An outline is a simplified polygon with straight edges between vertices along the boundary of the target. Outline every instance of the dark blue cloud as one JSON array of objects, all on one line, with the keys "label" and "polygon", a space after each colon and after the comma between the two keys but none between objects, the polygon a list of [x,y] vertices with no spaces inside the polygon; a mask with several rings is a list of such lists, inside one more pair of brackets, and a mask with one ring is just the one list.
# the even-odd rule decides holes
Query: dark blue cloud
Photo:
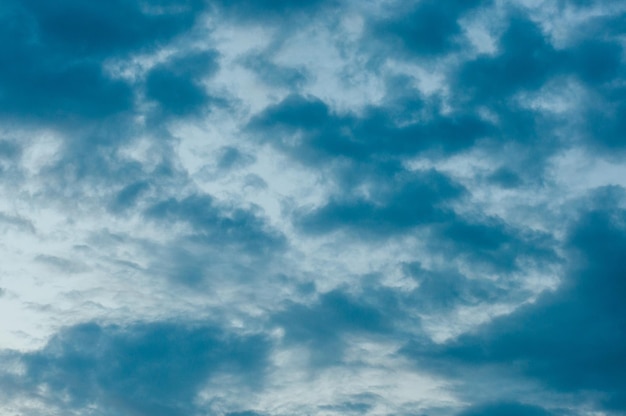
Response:
[{"label": "dark blue cloud", "polygon": [[286,342],[306,346],[309,350],[314,369],[318,365],[340,364],[343,358],[343,350],[345,346],[345,337],[351,334],[373,335],[389,333],[391,326],[386,315],[393,309],[380,309],[376,302],[370,302],[353,297],[340,290],[336,290],[322,294],[316,302],[309,306],[297,303],[289,303],[283,310],[272,317],[272,322],[284,328]]},{"label": "dark blue cloud", "polygon": [[[556,261],[557,257],[552,248],[555,243],[549,234],[536,232],[528,230],[515,230],[498,218],[487,218],[480,220],[469,220],[457,217],[456,221],[449,221],[438,228],[441,244],[447,248],[449,258],[459,257],[473,261],[476,267],[480,264],[486,264],[498,271],[512,271],[518,269],[517,260],[522,256],[533,259],[538,262],[549,262]],[[524,267],[529,267],[526,263]]]},{"label": "dark blue cloud", "polygon": [[12,176],[15,182],[21,175],[19,171],[19,165],[22,159],[23,151],[22,147],[14,140],[0,140],[0,178],[7,179]]},{"label": "dark blue cloud", "polygon": [[279,21],[283,23],[290,18],[297,17],[306,17],[317,12],[321,9],[332,5],[337,2],[330,0],[305,0],[296,2],[288,0],[238,0],[234,1],[222,0],[213,0],[208,2],[215,8],[230,17],[247,22],[254,22],[262,24]]},{"label": "dark blue cloud", "polygon": [[507,28],[498,41],[498,52],[494,55],[480,55],[476,58],[461,64],[455,77],[456,81],[455,88],[458,92],[469,96],[478,103],[493,105],[519,91],[535,91],[547,83],[550,79],[569,74],[575,75],[584,82],[593,85],[611,80],[617,76],[621,61],[621,47],[618,41],[610,40],[600,40],[592,36],[579,39],[564,49],[555,49],[549,38],[536,23],[520,12],[512,12]]},{"label": "dark blue cloud", "polygon": [[[446,264],[433,269],[426,268],[419,262],[410,262],[402,265],[405,275],[420,285],[414,290],[394,295],[404,311],[412,310],[430,314],[451,312],[460,307],[519,302],[527,298],[530,294],[513,275],[526,272],[533,268],[540,270],[562,263],[554,248],[556,243],[549,235],[524,229],[515,229],[493,218],[480,221],[476,218],[470,219],[454,216],[441,223],[430,226],[428,249],[431,256],[446,258]],[[471,272],[469,276],[463,269],[468,267]],[[381,291],[380,287],[373,286],[372,290]],[[484,275],[493,277],[486,279]]]},{"label": "dark blue cloud", "polygon": [[21,150],[18,144],[14,142],[6,140],[0,140],[0,158],[5,159],[11,160],[16,158],[20,156]]},{"label": "dark blue cloud", "polygon": [[510,19],[507,30],[499,39],[498,53],[494,56],[480,56],[461,65],[456,81],[455,90],[470,95],[481,104],[497,101],[507,97],[520,90],[534,90],[540,88],[547,80],[563,71],[565,64],[565,57],[563,53],[555,50],[537,24],[524,16],[516,15]]},{"label": "dark blue cloud", "polygon": [[[419,225],[445,221],[454,218],[454,212],[445,205],[464,195],[464,188],[437,171],[410,172],[401,166],[401,160],[424,151],[453,152],[466,148],[490,131],[489,124],[469,114],[458,114],[430,117],[426,120],[399,125],[394,120],[398,106],[370,108],[363,117],[334,114],[322,100],[291,95],[278,104],[271,106],[253,118],[248,126],[248,131],[302,163],[313,167],[336,168],[330,172],[341,188],[340,194],[332,196],[324,205],[311,211],[301,210],[296,213],[296,224],[304,231],[312,234],[328,232],[341,229],[355,231],[362,235],[389,235],[406,232]],[[368,190],[368,197],[359,193],[360,186]],[[413,104],[421,107],[421,102]]]},{"label": "dark blue cloud", "polygon": [[242,167],[254,162],[255,158],[251,155],[244,153],[240,150],[235,147],[231,146],[226,146],[220,149],[218,162],[216,167],[221,171],[227,171],[238,167]]},{"label": "dark blue cloud", "polygon": [[[147,176],[152,176],[152,180],[164,178],[172,174],[163,171],[163,165],[159,165],[154,168],[147,169],[138,161],[122,157],[118,153],[117,147],[123,142],[130,143],[129,131],[125,129],[124,122],[115,127],[120,129],[87,129],[75,131],[76,135],[68,137],[62,147],[59,160],[43,169],[49,181],[51,191],[71,191],[80,193],[85,186],[105,186],[105,191],[112,191],[119,186],[128,186],[138,181],[145,180]],[[123,202],[124,196],[119,200],[113,202],[113,204]],[[60,189],[70,184],[72,188]],[[119,198],[118,194],[112,198]]]},{"label": "dark blue cloud", "polygon": [[179,116],[189,114],[200,110],[213,101],[219,101],[212,98],[201,83],[202,79],[215,73],[218,67],[216,52],[204,52],[202,53],[191,53],[172,59],[165,63],[156,66],[147,73],[145,84],[146,98],[158,102],[162,111],[159,115],[168,114]]},{"label": "dark blue cloud", "polygon": [[604,148],[615,149],[624,147],[623,102],[620,85],[624,79],[623,48],[618,38],[603,24],[588,25],[586,30],[574,36],[564,48],[556,48],[538,24],[519,11],[511,11],[507,28],[498,40],[498,51],[493,55],[480,55],[463,63],[451,71],[451,84],[456,92],[455,99],[459,105],[466,108],[474,106],[489,108],[498,118],[498,140],[512,140],[523,143],[532,143],[536,150],[531,152],[535,160],[545,160],[546,156],[561,148],[564,144],[554,140],[557,126],[570,125],[572,130],[569,136],[580,135],[580,125],[569,119],[558,122],[544,112],[520,107],[512,98],[520,92],[536,92],[552,81],[574,77],[584,85],[599,93],[599,97],[583,103],[579,110],[584,114],[583,127],[584,138],[592,148]]},{"label": "dark blue cloud", "polygon": [[[44,50],[36,50],[29,56],[21,51],[15,54],[4,54],[0,63],[0,87],[3,93],[0,97],[1,116],[8,118],[22,118],[45,121],[55,120],[61,127],[64,120],[70,121],[75,117],[94,119],[115,115],[131,110],[133,105],[133,89],[125,82],[112,79],[106,75],[99,64],[88,62],[55,62],[55,58],[49,59]],[[2,43],[9,42],[6,38]]]},{"label": "dark blue cloud", "polygon": [[498,169],[488,176],[488,181],[501,187],[507,189],[514,188],[521,185],[523,182],[519,175],[510,169],[504,167]]},{"label": "dark blue cloud", "polygon": [[594,85],[609,81],[619,75],[619,70],[621,65],[622,47],[618,42],[611,42],[594,39],[586,39],[575,45],[570,52],[571,56],[570,61],[576,74],[578,75],[580,79],[590,85]]},{"label": "dark blue cloud", "polygon": [[178,115],[189,113],[199,108],[208,102],[208,96],[201,88],[186,77],[177,75],[169,71],[158,68],[151,71],[148,75],[146,82],[146,89],[147,97],[158,102],[162,108],[168,112],[172,112]]},{"label": "dark blue cloud", "polygon": [[50,406],[97,415],[131,414],[144,415],[185,415],[195,412],[194,399],[200,388],[212,377],[219,374],[227,374],[252,389],[259,385],[266,368],[270,345],[266,339],[257,335],[240,336],[206,325],[159,322],[121,326],[105,326],[89,323],[66,328],[51,338],[45,347],[38,351],[22,354],[19,358],[25,371],[14,379],[15,387],[28,395],[35,393],[40,386],[47,385],[47,392],[38,396]]},{"label": "dark blue cloud", "polygon": [[464,335],[446,345],[436,348],[433,356],[417,347],[408,350],[417,358],[424,354],[423,359],[440,359],[440,365],[451,370],[453,366],[479,367],[489,365],[499,366],[504,371],[533,378],[548,388],[564,392],[590,392],[601,393],[600,405],[610,409],[623,409],[626,402],[626,385],[622,376],[626,368],[626,335],[624,331],[626,310],[622,301],[626,293],[625,272],[622,257],[626,249],[625,212],[619,209],[609,210],[604,209],[584,214],[570,232],[568,245],[571,258],[569,275],[557,291],[542,296],[536,303],[522,307],[510,316],[501,317],[479,329],[476,333]]},{"label": "dark blue cloud", "polygon": [[37,0],[18,2],[10,0],[0,11],[0,43],[5,47],[0,62],[0,116],[24,118],[59,123],[77,118],[97,119],[133,110],[133,87],[126,82],[113,78],[102,69],[104,61],[113,57],[123,56],[133,51],[148,51],[166,42],[191,27],[202,8],[202,2],[193,0],[181,3],[165,0],[154,0],[146,2],[116,1],[105,4],[66,0],[53,3]]},{"label": "dark blue cloud", "polygon": [[[626,16],[626,12],[620,12],[614,9],[614,12],[594,19],[590,19],[590,23],[589,26],[591,26],[598,31],[605,33],[607,35],[612,36],[624,34],[626,31],[623,24],[622,25],[623,20]],[[613,0],[612,3],[620,4],[621,0]]]},{"label": "dark blue cloud", "polygon": [[134,182],[126,186],[118,192],[111,204],[111,209],[117,212],[122,211],[135,205],[139,197],[148,190],[149,190],[150,186],[149,182],[143,180]]},{"label": "dark blue cloud", "polygon": [[240,412],[231,412],[226,414],[225,416],[264,416],[260,413],[259,413],[252,411],[244,411]]},{"label": "dark blue cloud", "polygon": [[336,405],[323,405],[318,407],[324,411],[331,411],[336,412],[342,414],[367,414],[368,411],[374,407],[371,403],[355,401],[355,402],[350,401]]},{"label": "dark blue cloud", "polygon": [[[491,133],[490,124],[475,115],[460,112],[442,116],[434,109],[434,114],[422,120],[400,125],[395,120],[396,107],[370,107],[363,117],[336,114],[322,101],[316,98],[297,95],[290,95],[278,104],[270,106],[252,119],[248,126],[249,131],[262,137],[267,142],[303,162],[311,164],[325,163],[336,158],[344,158],[361,161],[390,157],[406,157],[427,150],[438,150],[446,153],[468,148],[478,139]],[[293,136],[300,136],[296,141]],[[415,105],[420,106],[419,100]]]},{"label": "dark blue cloud", "polygon": [[419,283],[419,287],[410,294],[405,300],[407,304],[411,303],[414,308],[424,312],[434,312],[449,311],[459,306],[476,305],[499,302],[509,296],[512,288],[502,283],[479,279],[469,279],[456,270],[452,269],[439,271],[432,271],[423,269],[420,263],[410,263],[405,266],[406,272]]},{"label": "dark blue cloud", "polygon": [[498,403],[492,403],[474,406],[460,413],[458,416],[549,416],[553,414],[542,408],[541,407],[512,402],[502,402]]},{"label": "dark blue cloud", "polygon": [[69,55],[77,57],[88,55],[113,55],[155,46],[190,28],[194,23],[198,13],[204,8],[203,0],[150,0],[145,2],[114,0],[106,3],[84,2],[77,0],[62,0],[53,4],[44,0],[26,0],[21,2],[24,9],[32,15],[36,24],[38,34],[41,40]]},{"label": "dark blue cloud", "polygon": [[301,87],[310,79],[311,75],[304,69],[297,68],[278,65],[272,62],[270,54],[266,53],[251,54],[243,60],[244,65],[255,73],[259,80],[273,87],[283,87],[288,88],[293,91],[297,91]]},{"label": "dark blue cloud", "polygon": [[444,175],[435,171],[399,173],[396,178],[379,178],[382,182],[387,179],[388,183],[374,183],[371,195],[367,198],[353,194],[334,197],[321,207],[309,212],[299,213],[295,222],[306,232],[316,234],[341,229],[353,230],[360,234],[382,235],[406,232],[419,225],[442,222],[452,220],[456,214],[444,204],[463,195],[463,188]]},{"label": "dark blue cloud", "polygon": [[[599,102],[594,103],[585,109],[584,130],[585,138],[593,150],[608,151],[609,153],[622,152],[626,149],[626,101],[625,97],[626,89],[622,86],[603,88]],[[626,76],[621,76],[620,81],[626,79]]]},{"label": "dark blue cloud", "polygon": [[260,215],[251,210],[236,208],[220,207],[210,195],[194,195],[181,199],[172,198],[155,203],[145,212],[146,218],[163,223],[188,223],[193,230],[189,236],[190,240],[202,243],[209,243],[222,246],[233,246],[242,248],[247,252],[256,256],[268,255],[285,244],[284,237],[269,227]]},{"label": "dark blue cloud", "polygon": [[485,2],[480,0],[439,2],[435,0],[412,2],[401,2],[398,8],[390,18],[382,20],[371,22],[370,35],[374,41],[385,41],[385,53],[396,50],[404,50],[408,55],[423,57],[441,55],[449,52],[460,45],[461,29],[458,20],[467,12]]},{"label": "dark blue cloud", "polygon": [[[271,144],[304,160],[314,158],[318,161],[327,151],[339,155],[350,155],[358,152],[358,143],[352,143],[347,139],[337,135],[337,129],[344,121],[340,118],[334,118],[330,113],[330,109],[322,101],[314,99],[308,99],[299,95],[290,95],[278,104],[269,107],[253,118],[248,127],[250,132],[263,134]],[[306,137],[292,144],[289,136],[301,133]]]}]

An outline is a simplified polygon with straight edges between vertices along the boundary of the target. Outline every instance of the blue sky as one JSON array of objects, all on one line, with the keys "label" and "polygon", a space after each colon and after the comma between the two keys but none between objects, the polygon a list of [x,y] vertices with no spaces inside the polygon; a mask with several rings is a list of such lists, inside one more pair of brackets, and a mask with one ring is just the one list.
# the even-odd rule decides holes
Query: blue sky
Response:
[{"label": "blue sky", "polygon": [[626,414],[626,8],[624,0],[376,0],[365,2],[346,0],[108,0],[3,0],[0,13],[0,415],[165,416],[401,415],[406,416],[617,416]]}]

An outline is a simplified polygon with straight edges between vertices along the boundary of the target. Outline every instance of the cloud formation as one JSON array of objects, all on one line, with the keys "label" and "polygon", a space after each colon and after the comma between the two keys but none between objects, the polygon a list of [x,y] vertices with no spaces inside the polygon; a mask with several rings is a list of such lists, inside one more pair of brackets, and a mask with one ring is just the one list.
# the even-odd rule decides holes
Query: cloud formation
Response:
[{"label": "cloud formation", "polygon": [[6,0],[0,7],[0,256],[0,344],[0,410],[1,414],[278,416],[285,415],[409,415],[454,416],[624,415],[626,358],[623,255],[626,251],[626,121],[623,0],[537,2],[521,1],[247,1],[164,0],[91,2],[78,1]]}]

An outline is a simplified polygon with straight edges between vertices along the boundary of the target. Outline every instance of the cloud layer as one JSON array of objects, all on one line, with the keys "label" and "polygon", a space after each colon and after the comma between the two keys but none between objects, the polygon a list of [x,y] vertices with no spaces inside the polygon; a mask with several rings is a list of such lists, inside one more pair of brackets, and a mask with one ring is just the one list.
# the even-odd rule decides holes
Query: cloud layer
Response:
[{"label": "cloud layer", "polygon": [[626,3],[586,1],[280,1],[130,0],[109,2],[8,0],[0,8],[0,229],[0,383],[0,414],[277,416],[284,415],[415,415],[446,416],[623,415],[626,408],[626,311],[623,255],[626,251],[626,71],[624,50]]}]

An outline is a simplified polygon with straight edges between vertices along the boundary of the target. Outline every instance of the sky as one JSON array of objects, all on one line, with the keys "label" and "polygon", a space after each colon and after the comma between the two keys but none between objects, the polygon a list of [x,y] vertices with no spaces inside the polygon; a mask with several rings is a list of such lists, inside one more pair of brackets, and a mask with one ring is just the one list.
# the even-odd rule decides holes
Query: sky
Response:
[{"label": "sky", "polygon": [[0,8],[0,416],[620,416],[626,412],[626,0],[2,0]]}]

